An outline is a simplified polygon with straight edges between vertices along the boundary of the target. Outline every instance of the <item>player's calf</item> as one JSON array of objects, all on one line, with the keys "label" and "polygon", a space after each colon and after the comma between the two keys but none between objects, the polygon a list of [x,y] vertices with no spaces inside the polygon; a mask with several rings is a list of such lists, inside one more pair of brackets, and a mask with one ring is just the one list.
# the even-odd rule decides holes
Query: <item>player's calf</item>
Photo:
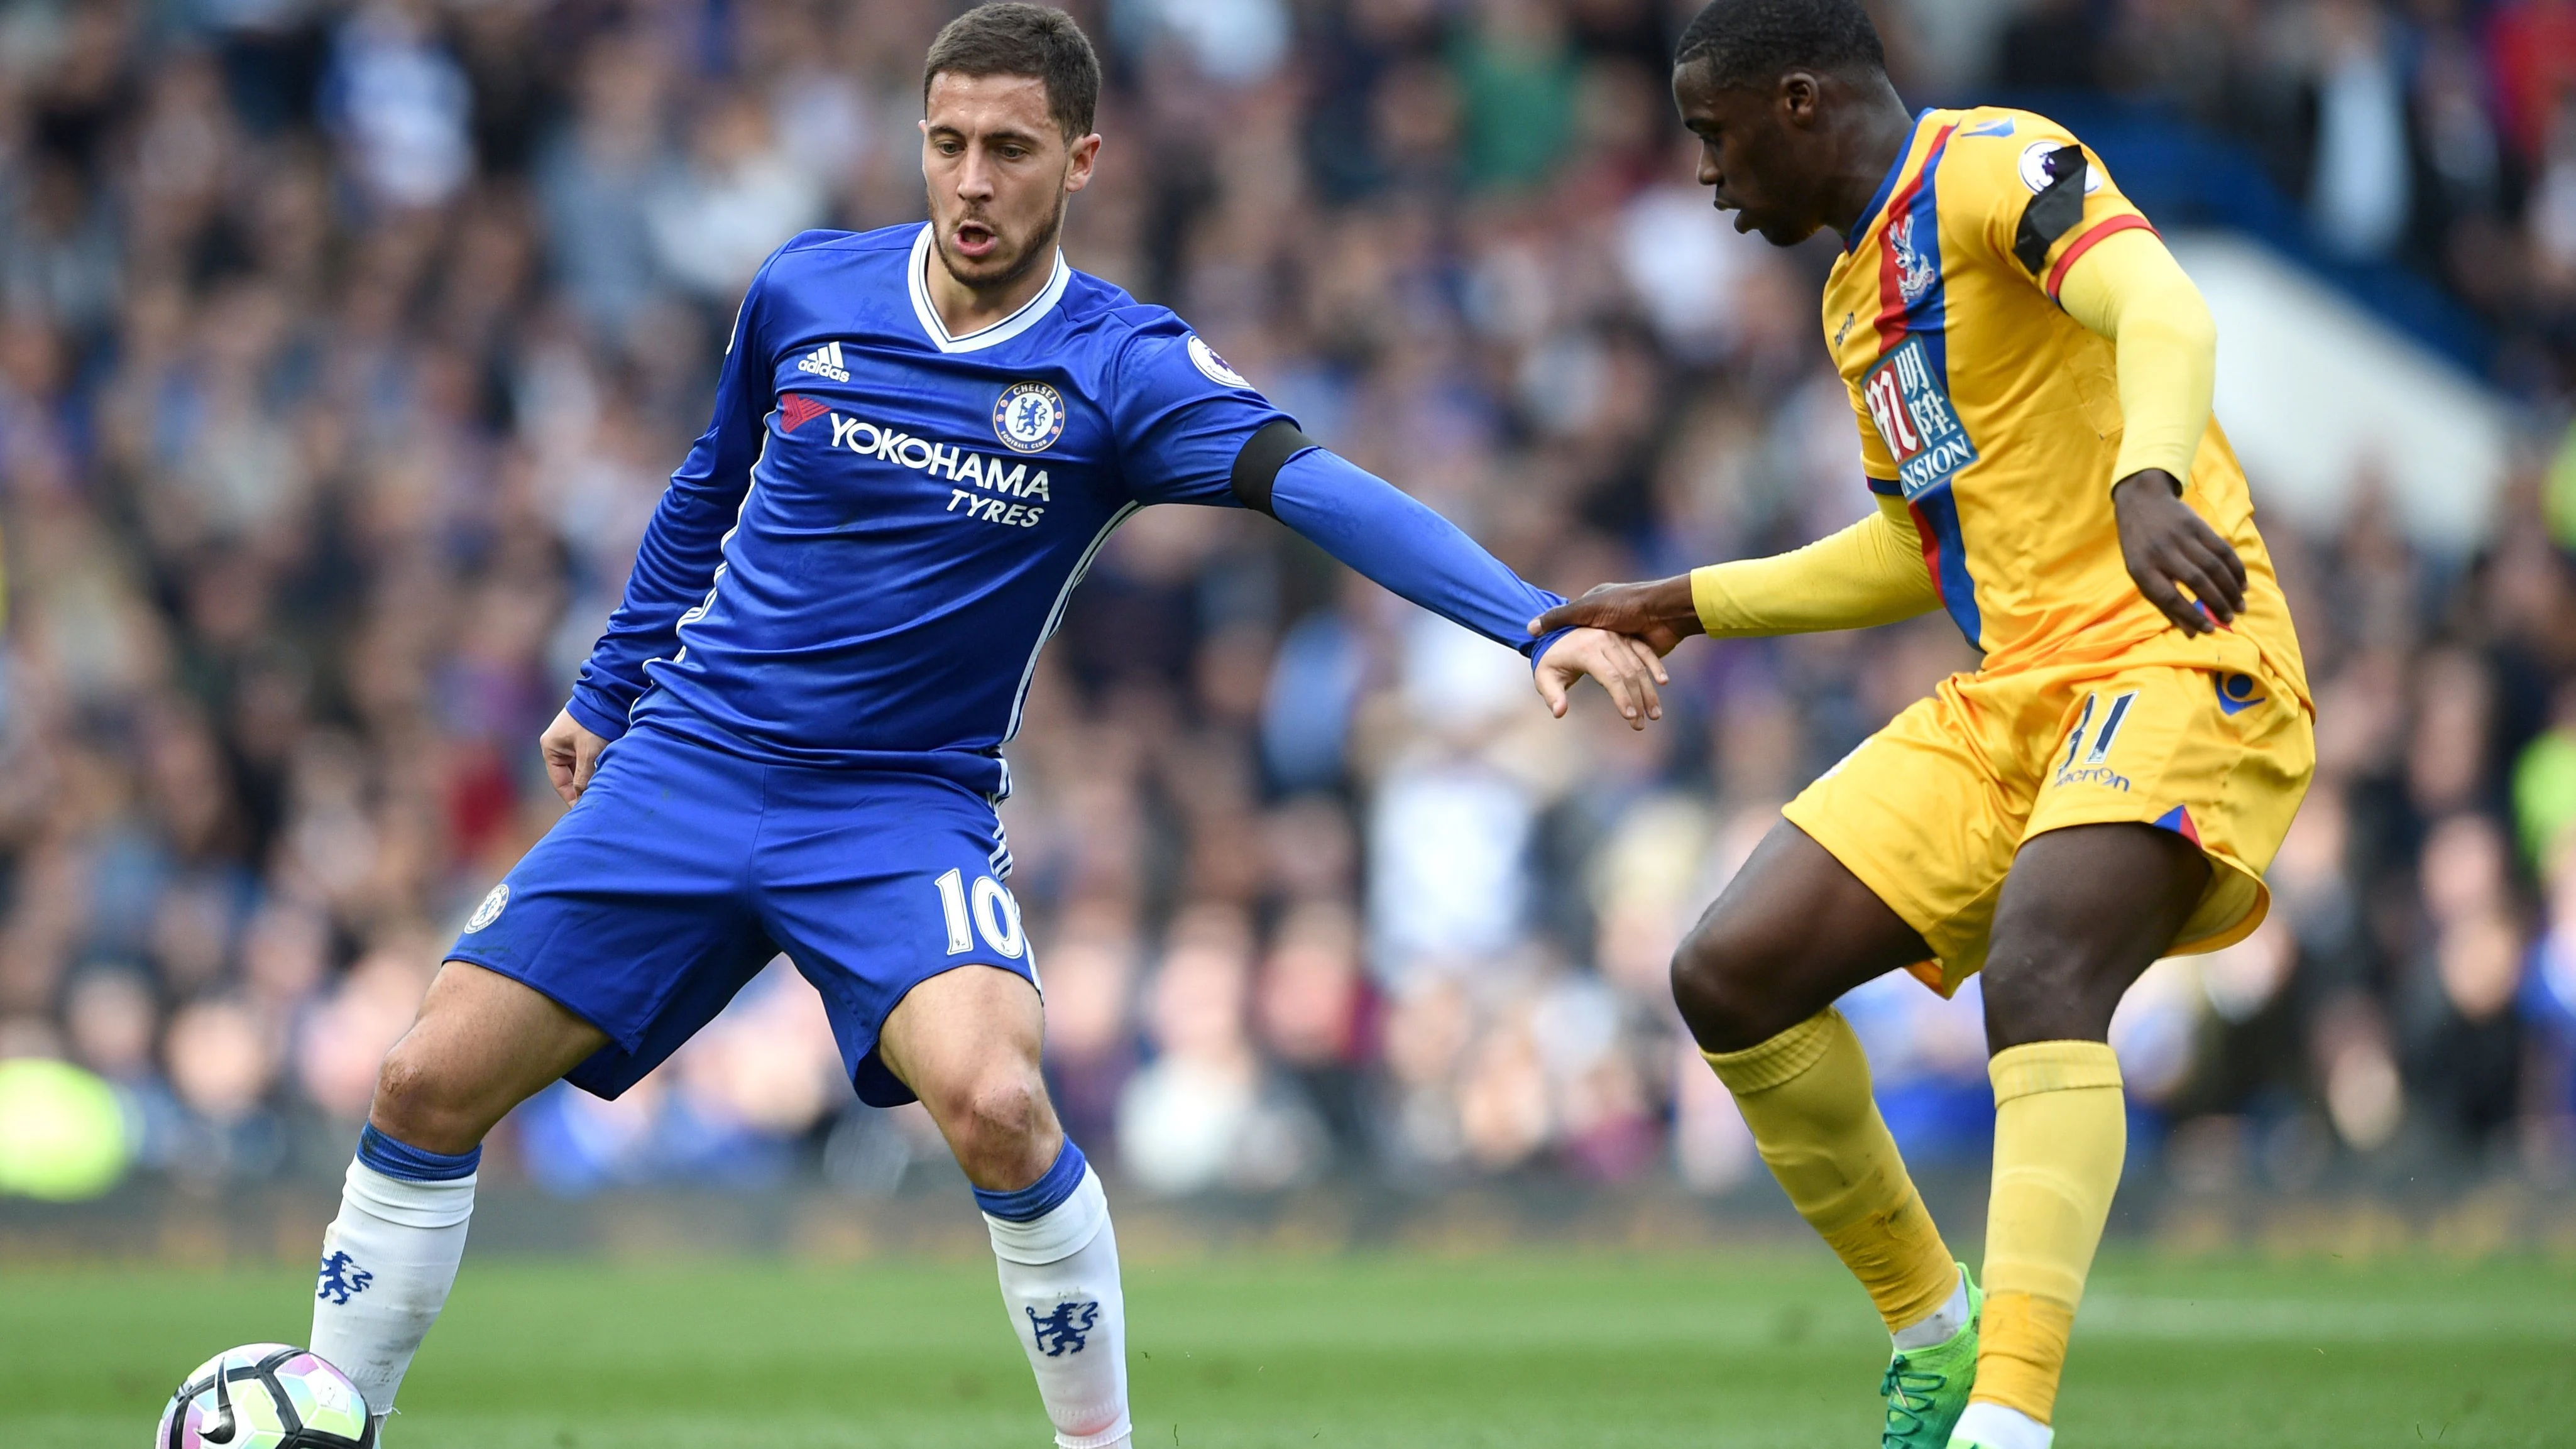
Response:
[{"label": "player's calf", "polygon": [[1078,1147],[1064,1136],[1039,1074],[1044,1017],[1036,989],[1017,973],[967,965],[915,985],[885,1022],[878,1049],[887,1066],[923,1101],[965,1170],[987,1222],[1007,1313],[1029,1361],[1062,1449],[1111,1449],[1130,1440],[1123,1299],[1115,1237],[1103,1188]]},{"label": "player's calf", "polygon": [[600,1047],[606,1037],[536,991],[487,970],[451,961],[438,975],[418,1018],[381,1067],[376,1097],[345,1180],[341,1208],[324,1235],[310,1346],[349,1376],[374,1412],[387,1412],[418,1348],[444,1305],[460,1263],[472,1209],[483,1138],[509,1109]]},{"label": "player's calf", "polygon": [[1732,1093],[1763,1158],[1793,1204],[1868,1290],[1892,1334],[1898,1359],[1886,1382],[1892,1420],[1909,1427],[1894,1443],[1936,1445],[1965,1399],[1966,1378],[1950,1360],[1973,1353],[1949,1343],[1964,1332],[1973,1343],[1971,1290],[1940,1237],[1874,1104],[1866,1058],[1857,1037],[1829,1004],[1852,986],[1927,955],[1921,939],[1815,840],[1785,821],[1770,833],[1677,953],[1672,967],[1676,1001],[1714,1071]]},{"label": "player's calf", "polygon": [[1015,1192],[978,1188],[974,1195],[986,1218],[1005,1302],[1063,1449],[1105,1449],[1126,1444],[1132,1432],[1127,1397],[1123,1293],[1115,1237],[1101,1183],[1075,1144],[1062,1138],[1058,1156],[1040,1178]]},{"label": "player's calf", "polygon": [[388,1413],[411,1360],[441,1310],[459,1267],[472,1208],[481,1153],[479,1146],[461,1154],[440,1154],[413,1147],[370,1126],[364,1128],[357,1153],[346,1173],[341,1208],[323,1236],[310,1343],[313,1350],[348,1375],[375,1414]]},{"label": "player's calf", "polygon": [[1987,1297],[1973,1396],[1950,1441],[1954,1449],[2044,1449],[2071,1328],[2125,1160],[2125,1105],[2119,1065],[2105,1038],[2121,994],[2172,944],[2207,888],[2211,867],[2192,841],[2149,825],[2114,823],[2073,827],[2037,835],[2019,850],[1998,904],[1986,969],[1985,1002],[1997,1118],[1985,1269]]}]

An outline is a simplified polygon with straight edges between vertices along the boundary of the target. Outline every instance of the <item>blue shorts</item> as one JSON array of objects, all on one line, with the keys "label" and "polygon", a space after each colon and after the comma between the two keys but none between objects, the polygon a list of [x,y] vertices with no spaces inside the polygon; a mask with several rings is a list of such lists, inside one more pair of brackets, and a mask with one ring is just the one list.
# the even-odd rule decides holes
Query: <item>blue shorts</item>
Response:
[{"label": "blue shorts", "polygon": [[1037,981],[1017,906],[1004,884],[1010,861],[993,804],[962,785],[920,774],[768,766],[643,727],[610,744],[583,796],[480,905],[448,956],[521,981],[596,1026],[613,1041],[567,1075],[576,1086],[611,1099],[648,1074],[715,1015],[782,950],[820,993],[859,1097],[875,1106],[914,1100],[875,1052],[884,1019],[917,983],[961,965],[991,965]]}]

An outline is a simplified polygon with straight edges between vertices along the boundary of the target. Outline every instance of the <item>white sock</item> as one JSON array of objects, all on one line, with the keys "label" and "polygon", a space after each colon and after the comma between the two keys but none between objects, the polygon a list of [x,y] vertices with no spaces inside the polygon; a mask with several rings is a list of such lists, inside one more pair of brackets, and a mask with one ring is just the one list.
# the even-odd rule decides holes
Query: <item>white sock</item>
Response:
[{"label": "white sock", "polygon": [[1927,1317],[1893,1333],[1894,1347],[1901,1352],[1938,1345],[1953,1337],[1968,1321],[1969,1305],[1966,1276],[1961,1273],[1949,1297]]},{"label": "white sock", "polygon": [[1981,1449],[2050,1449],[2054,1430],[2018,1410],[1993,1402],[1971,1401],[1952,1433],[1951,1445],[1959,1445],[1964,1441]]},{"label": "white sock", "polygon": [[374,1415],[387,1414],[411,1361],[446,1300],[461,1261],[477,1178],[473,1173],[445,1180],[415,1180],[394,1176],[354,1159],[345,1178],[341,1209],[325,1234],[309,1347],[350,1377]]},{"label": "white sock", "polygon": [[985,1214],[998,1264],[1002,1293],[1062,1449],[1115,1449],[1128,1444],[1132,1427],[1128,1410],[1123,1301],[1114,1232],[1100,1181],[1085,1164],[1078,1186],[1051,1209],[1023,1221]]}]

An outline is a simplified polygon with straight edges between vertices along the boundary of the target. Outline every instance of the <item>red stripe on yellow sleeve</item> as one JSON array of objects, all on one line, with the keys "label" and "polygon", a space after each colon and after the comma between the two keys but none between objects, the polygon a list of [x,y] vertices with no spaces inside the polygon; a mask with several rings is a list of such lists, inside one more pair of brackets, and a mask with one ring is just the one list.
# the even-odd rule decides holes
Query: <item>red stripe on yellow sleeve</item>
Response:
[{"label": "red stripe on yellow sleeve", "polygon": [[2131,213],[2110,217],[2081,234],[2064,251],[2051,269],[2046,282],[2046,291],[2053,301],[2058,297],[2065,275],[2075,262],[2093,247],[2112,235],[2129,230],[2144,230],[2157,235],[2154,227],[2142,216]]}]

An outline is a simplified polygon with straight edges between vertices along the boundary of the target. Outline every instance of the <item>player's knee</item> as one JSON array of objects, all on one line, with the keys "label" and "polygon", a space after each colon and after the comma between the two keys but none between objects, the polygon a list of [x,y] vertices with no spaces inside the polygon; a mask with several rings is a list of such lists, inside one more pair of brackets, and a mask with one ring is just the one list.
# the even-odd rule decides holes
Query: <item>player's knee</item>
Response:
[{"label": "player's knee", "polygon": [[2039,1040],[2105,1040],[2110,1020],[2128,980],[2117,964],[2094,959],[2067,942],[2053,945],[2034,943],[2031,950],[1991,955],[1983,973],[1982,996],[1990,1049],[1997,1051]]},{"label": "player's knee", "polygon": [[1997,1049],[2034,1040],[2101,1039],[2122,995],[2153,957],[2132,940],[2102,930],[2098,921],[2053,904],[2049,909],[2021,909],[1995,934],[1984,969],[1982,990],[1991,1042]]},{"label": "player's knee", "polygon": [[[1034,1071],[1014,1066],[982,1075],[957,1095],[945,1123],[954,1149],[970,1176],[1008,1180],[1033,1160],[1054,1123],[1042,1083]],[[1038,1162],[1035,1170],[1042,1172],[1047,1164]]]},{"label": "player's knee", "polygon": [[470,1097],[430,1056],[405,1039],[390,1050],[381,1066],[369,1117],[380,1130],[407,1144],[429,1152],[462,1153],[477,1147],[490,1126],[470,1106]]},{"label": "player's knee", "polygon": [[1796,1014],[1781,1003],[1773,986],[1787,974],[1778,943],[1743,929],[1721,915],[1702,922],[1681,944],[1671,962],[1671,982],[1676,1006],[1700,1047],[1710,1051],[1736,1051],[1751,1047],[1798,1023]]}]

